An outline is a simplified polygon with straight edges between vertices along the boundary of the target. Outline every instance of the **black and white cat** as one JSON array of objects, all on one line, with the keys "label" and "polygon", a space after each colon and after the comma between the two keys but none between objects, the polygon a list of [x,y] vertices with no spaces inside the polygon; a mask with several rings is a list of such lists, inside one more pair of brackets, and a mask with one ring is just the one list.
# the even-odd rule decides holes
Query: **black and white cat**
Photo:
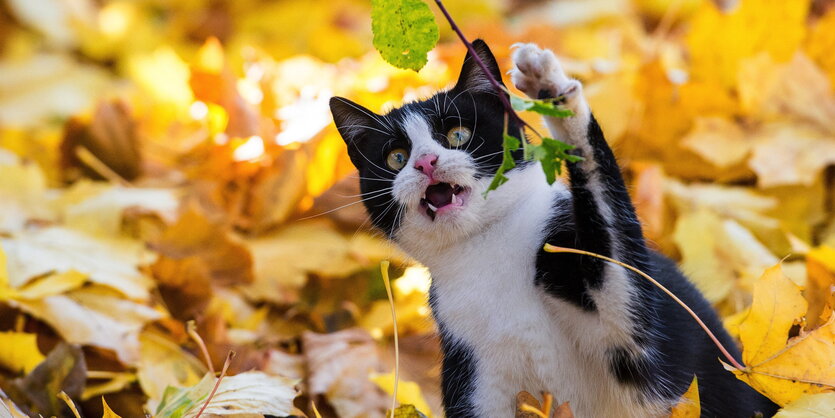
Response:
[{"label": "black and white cat", "polygon": [[[400,247],[429,268],[432,276],[430,303],[440,331],[443,354],[442,385],[444,407],[447,417],[507,417],[513,414],[516,393],[523,390],[536,394],[547,390],[560,402],[569,401],[577,417],[645,417],[666,415],[697,375],[703,416],[742,417],[773,414],[777,407],[721,367],[720,353],[686,312],[646,281],[624,269],[591,257],[543,252],[544,243],[587,250],[626,262],[654,276],[693,308],[737,358],[739,354],[710,305],[668,259],[648,249],[617,164],[583,95],[581,83],[566,76],[553,53],[529,43],[516,47],[511,78],[518,88],[533,98],[565,96],[564,106],[575,113],[567,119],[545,118],[553,136],[571,144],[584,161],[567,164],[571,182],[548,185],[539,163],[523,163],[521,153],[514,155],[519,165],[507,174],[509,181],[483,199],[482,195],[502,159],[503,108],[498,95],[469,53],[454,88],[380,116],[344,98],[332,98],[330,104],[334,119],[360,175],[362,197],[374,225],[385,232]],[[501,80],[499,68],[486,43],[477,40],[473,45],[496,79]],[[518,126],[509,126],[509,132],[519,132]]]}]

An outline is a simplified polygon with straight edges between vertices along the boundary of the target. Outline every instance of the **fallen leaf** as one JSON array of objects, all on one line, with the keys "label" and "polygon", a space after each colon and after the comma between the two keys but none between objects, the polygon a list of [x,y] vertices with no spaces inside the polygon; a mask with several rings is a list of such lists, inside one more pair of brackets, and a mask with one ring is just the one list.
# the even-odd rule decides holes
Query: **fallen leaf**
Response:
[{"label": "fallen leaf", "polygon": [[192,355],[182,349],[175,343],[157,333],[146,331],[139,335],[140,347],[140,357],[137,367],[137,377],[142,391],[149,397],[148,410],[155,411],[162,397],[167,386],[184,387],[193,386],[199,382],[207,370],[205,365]]},{"label": "fallen leaf", "polygon": [[835,337],[835,318],[818,328],[809,332],[801,332],[797,337],[789,338],[789,331],[806,312],[807,303],[800,294],[800,288],[782,274],[780,266],[776,265],[765,272],[760,280],[755,284],[753,304],[747,317],[740,325],[740,337],[743,347],[742,359],[746,367],[741,370],[725,365],[734,374],[779,405],[785,406],[806,393],[817,393],[835,390],[835,363],[830,362],[835,356],[835,345],[831,344]]},{"label": "fallen leaf", "polygon": [[402,404],[393,411],[388,410],[385,416],[395,418],[427,418],[415,405],[407,404]]},{"label": "fallen leaf", "polygon": [[[293,400],[298,394],[294,387],[297,381],[277,376],[269,376],[261,372],[251,371],[232,376],[224,376],[203,412],[209,416],[247,417],[268,415],[279,416],[294,415]],[[175,417],[192,418],[197,416],[218,380],[212,373],[207,373],[199,383],[192,387],[180,388],[169,387],[154,416],[162,418]]]},{"label": "fallen leaf", "polygon": [[726,118],[720,117],[700,117],[695,120],[694,128],[682,139],[682,146],[691,150],[718,168],[726,168],[745,161],[755,143],[737,123]]},{"label": "fallen leaf", "polygon": [[757,174],[757,183],[760,188],[772,187],[783,185],[812,185],[825,167],[835,163],[835,140],[830,135],[803,125],[776,122],[762,127],[755,133],[757,144],[747,165]]},{"label": "fallen leaf", "polygon": [[68,342],[80,344],[87,344],[113,350],[120,361],[127,365],[135,365],[139,359],[139,332],[147,322],[163,318],[163,314],[149,307],[122,298],[105,288],[87,287],[59,295],[49,296],[39,300],[12,300],[10,304],[49,324]]},{"label": "fallen leaf", "polygon": [[[744,59],[763,51],[768,52],[776,61],[788,61],[799,47],[806,34],[806,27],[805,23],[809,2],[804,0],[740,0],[738,5],[730,12],[723,12],[712,2],[702,2],[691,21],[686,40],[692,63],[691,71],[696,79],[715,80],[727,86],[734,86],[740,64]],[[772,29],[777,26],[782,29],[778,33]]]},{"label": "fallen leaf", "polygon": [[16,389],[22,392],[32,405],[31,412],[49,416],[56,415],[60,416],[65,407],[64,403],[57,397],[58,393],[63,392],[73,399],[80,396],[85,384],[86,374],[86,365],[83,353],[79,346],[61,343],[47,355],[46,359],[26,376],[15,380],[13,384]]},{"label": "fallen leaf", "polygon": [[388,399],[377,386],[368,379],[369,374],[380,367],[377,349],[371,336],[364,330],[355,328],[328,334],[304,333],[302,339],[309,372],[308,391],[311,395],[325,395],[340,417],[355,418],[353,417],[382,415],[386,408]]},{"label": "fallen leaf", "polygon": [[[65,126],[65,134],[61,147],[63,171],[65,181],[76,181],[81,175],[95,179],[118,181],[122,179],[130,181],[134,180],[141,174],[142,160],[137,123],[134,119],[127,104],[122,101],[112,101],[108,102],[100,102],[97,106],[90,122],[77,118],[70,119]],[[90,156],[96,159],[91,161]]]},{"label": "fallen leaf", "polygon": [[681,400],[672,409],[670,418],[697,418],[701,416],[701,409],[697,377],[695,375],[687,391],[682,396]]},{"label": "fallen leaf", "polygon": [[[0,65],[0,122],[5,126],[30,126],[45,122],[54,117],[68,117],[91,105],[109,83],[107,74],[100,69],[91,65],[83,64],[69,54],[59,53],[40,53],[18,60],[4,60]],[[27,3],[25,0],[16,3]]]},{"label": "fallen leaf", "polygon": [[[97,373],[88,371],[88,382],[81,396],[81,400],[85,401],[94,397],[121,391],[125,389],[138,380],[136,374],[127,372],[109,372]],[[105,376],[105,381],[101,383],[89,383],[90,380],[98,380]]]},{"label": "fallen leaf", "polygon": [[806,262],[808,278],[806,287],[803,294],[809,304],[805,317],[807,322],[806,329],[810,331],[828,320],[835,305],[835,249],[824,245],[813,249],[807,254]]},{"label": "fallen leaf", "polygon": [[[764,121],[794,119],[800,120],[815,126],[822,131],[830,134],[835,133],[835,99],[827,76],[807,57],[801,53],[796,53],[791,61],[779,65],[766,52],[741,62],[738,85],[742,110]],[[816,103],[809,107],[808,103]]]},{"label": "fallen leaf", "polygon": [[[398,383],[396,402],[404,406],[408,405],[416,409],[421,415],[431,418],[432,413],[428,404],[422,395],[420,387],[417,383],[403,380],[401,379]],[[390,395],[394,393],[395,372],[381,374],[374,373],[368,378],[377,385],[381,389]],[[397,411],[395,411],[395,416],[397,415]]]},{"label": "fallen leaf", "polygon": [[37,344],[37,334],[21,332],[0,332],[0,365],[16,374],[23,373],[29,373],[45,359],[39,350]]},{"label": "fallen leaf", "polygon": [[24,414],[16,404],[0,389],[0,415],[5,414],[4,417],[7,416],[13,418],[28,418],[28,415]]},{"label": "fallen leaf", "polygon": [[176,223],[165,230],[159,238],[150,243],[150,247],[165,257],[185,263],[188,258],[195,257],[202,262],[212,278],[213,283],[229,285],[234,284],[244,284],[252,281],[252,257],[249,251],[238,238],[233,235],[228,226],[223,223],[211,219],[192,204],[180,217]]},{"label": "fallen leaf", "polygon": [[774,418],[795,418],[820,417],[828,417],[835,416],[835,393],[820,393],[818,394],[807,394],[800,397],[791,403],[780,409]]},{"label": "fallen leaf", "polygon": [[[139,272],[138,266],[149,260],[150,255],[141,242],[125,239],[114,239],[106,240],[61,227],[48,227],[14,235],[12,239],[7,238],[0,240],[6,254],[10,286],[20,287],[35,277],[52,272],[62,272],[73,270],[86,274],[89,281],[110,287],[135,300],[148,300],[152,281]],[[41,260],[32,264],[31,260]]]},{"label": "fallen leaf", "polygon": [[104,397],[102,397],[102,403],[103,411],[102,418],[121,418],[119,415],[112,411],[112,410],[108,405]]}]

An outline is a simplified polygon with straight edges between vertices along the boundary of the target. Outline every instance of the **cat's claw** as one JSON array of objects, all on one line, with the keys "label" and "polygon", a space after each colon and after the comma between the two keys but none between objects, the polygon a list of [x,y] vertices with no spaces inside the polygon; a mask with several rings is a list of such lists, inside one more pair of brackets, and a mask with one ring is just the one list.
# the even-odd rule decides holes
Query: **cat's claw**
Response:
[{"label": "cat's claw", "polygon": [[514,51],[512,55],[514,68],[509,72],[513,83],[516,87],[530,97],[535,99],[554,98],[559,98],[561,103],[571,110],[577,112],[578,106],[582,106],[582,86],[579,81],[569,78],[565,73],[558,59],[551,50],[539,48],[535,43],[518,43],[513,45]]}]

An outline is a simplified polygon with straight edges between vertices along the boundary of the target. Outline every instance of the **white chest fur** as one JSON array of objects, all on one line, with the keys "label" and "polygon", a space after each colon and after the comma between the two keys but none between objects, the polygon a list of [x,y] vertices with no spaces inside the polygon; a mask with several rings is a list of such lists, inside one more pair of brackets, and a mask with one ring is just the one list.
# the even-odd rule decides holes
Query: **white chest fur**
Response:
[{"label": "white chest fur", "polygon": [[[637,404],[638,394],[617,384],[608,371],[604,344],[590,344],[589,336],[580,333],[594,334],[598,314],[584,312],[574,306],[547,295],[535,286],[536,258],[548,219],[552,215],[554,199],[558,193],[568,193],[563,185],[547,186],[545,182],[528,178],[531,173],[519,173],[504,190],[527,189],[512,211],[477,235],[451,248],[435,252],[423,250],[421,261],[430,269],[435,289],[434,314],[444,325],[448,335],[472,349],[476,363],[475,392],[472,397],[478,417],[511,417],[517,392],[524,390],[536,395],[545,390],[552,393],[558,401],[570,401],[576,416],[652,416],[651,411]],[[523,188],[518,182],[528,183]],[[541,169],[532,167],[524,171]]]}]

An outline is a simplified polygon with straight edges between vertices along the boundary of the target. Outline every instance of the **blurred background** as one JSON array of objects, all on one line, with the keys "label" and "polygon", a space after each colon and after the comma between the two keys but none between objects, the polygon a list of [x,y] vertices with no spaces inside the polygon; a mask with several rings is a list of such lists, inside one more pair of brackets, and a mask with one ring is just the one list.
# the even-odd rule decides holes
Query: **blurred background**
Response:
[{"label": "blurred background", "polygon": [[[121,416],[139,416],[159,405],[166,386],[194,386],[207,370],[200,346],[188,333],[187,321],[193,320],[217,371],[231,349],[236,352],[228,374],[251,370],[284,377],[301,392],[294,405],[309,415],[312,401],[324,416],[383,416],[393,379],[392,320],[378,263],[390,259],[400,336],[401,378],[418,385],[400,387],[402,400],[440,417],[438,347],[426,302],[429,274],[371,230],[358,198],[357,179],[326,105],[329,97],[340,94],[380,113],[455,83],[465,50],[440,19],[441,42],[421,72],[398,70],[385,63],[371,45],[369,0],[1,0],[0,5],[0,243],[0,400],[27,413],[69,414],[55,395],[63,389],[87,416],[101,416],[101,396]],[[787,276],[804,286],[811,257],[835,245],[835,8],[832,1],[790,0],[449,0],[444,2],[470,39],[485,38],[506,71],[513,42],[536,42],[557,52],[569,73],[582,81],[592,107],[621,163],[647,236],[655,248],[676,259],[725,318],[731,333],[750,303],[753,280],[781,259]]]}]

